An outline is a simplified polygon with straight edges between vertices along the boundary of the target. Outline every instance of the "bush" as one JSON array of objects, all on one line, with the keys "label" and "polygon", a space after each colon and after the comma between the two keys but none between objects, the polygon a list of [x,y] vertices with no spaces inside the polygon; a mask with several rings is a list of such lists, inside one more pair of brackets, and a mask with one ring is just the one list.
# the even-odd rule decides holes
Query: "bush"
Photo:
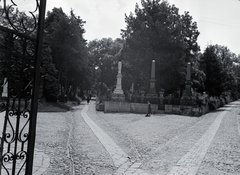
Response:
[{"label": "bush", "polygon": [[46,96],[46,102],[57,102],[57,97],[55,96]]},{"label": "bush", "polygon": [[65,95],[60,95],[58,98],[59,103],[60,102],[62,102],[66,103],[67,101],[67,96]]}]

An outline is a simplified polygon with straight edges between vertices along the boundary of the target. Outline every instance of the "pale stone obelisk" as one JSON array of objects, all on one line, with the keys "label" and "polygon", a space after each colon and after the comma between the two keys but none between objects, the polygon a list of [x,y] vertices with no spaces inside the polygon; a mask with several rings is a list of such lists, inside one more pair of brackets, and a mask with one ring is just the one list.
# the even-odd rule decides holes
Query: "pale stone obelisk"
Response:
[{"label": "pale stone obelisk", "polygon": [[193,105],[195,104],[195,100],[193,96],[192,97],[191,84],[191,64],[189,61],[187,64],[187,68],[186,83],[186,89],[182,97],[181,98],[181,105]]},{"label": "pale stone obelisk", "polygon": [[155,60],[152,60],[151,72],[151,76],[150,81],[149,90],[146,96],[146,100],[150,101],[152,103],[157,103],[158,101],[158,96],[156,92],[155,85],[156,80],[155,77]]},{"label": "pale stone obelisk", "polygon": [[112,100],[117,101],[125,101],[125,96],[122,89],[122,75],[121,71],[122,67],[122,63],[120,60],[118,63],[118,67],[117,82],[116,87],[112,95]]},{"label": "pale stone obelisk", "polygon": [[191,87],[191,64],[189,61],[187,64],[187,69],[186,84],[186,90],[184,96],[192,96]]},{"label": "pale stone obelisk", "polygon": [[2,97],[7,97],[8,95],[8,85],[7,78],[4,78],[3,88]]}]

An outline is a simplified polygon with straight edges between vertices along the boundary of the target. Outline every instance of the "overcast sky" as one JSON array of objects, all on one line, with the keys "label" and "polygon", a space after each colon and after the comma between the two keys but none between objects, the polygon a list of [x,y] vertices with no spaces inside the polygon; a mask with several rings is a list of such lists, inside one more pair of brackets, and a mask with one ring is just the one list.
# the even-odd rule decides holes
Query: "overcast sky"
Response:
[{"label": "overcast sky", "polygon": [[[201,47],[202,52],[208,44],[218,44],[226,46],[233,52],[240,55],[240,0],[168,0],[170,4],[175,4],[180,10],[180,14],[184,14],[184,11],[189,11],[190,14],[197,23],[200,34],[198,38],[198,42]],[[86,32],[84,36],[86,40],[100,39],[104,37],[110,37],[114,39],[120,36],[120,30],[126,27],[124,14],[129,15],[130,11],[134,12],[135,6],[136,3],[140,4],[141,0],[47,0],[47,10],[51,10],[55,7],[62,7],[65,13],[69,14],[71,8],[73,9],[76,15],[81,17],[86,23],[84,26]],[[14,2],[20,2],[25,7],[36,0],[14,0]]]}]

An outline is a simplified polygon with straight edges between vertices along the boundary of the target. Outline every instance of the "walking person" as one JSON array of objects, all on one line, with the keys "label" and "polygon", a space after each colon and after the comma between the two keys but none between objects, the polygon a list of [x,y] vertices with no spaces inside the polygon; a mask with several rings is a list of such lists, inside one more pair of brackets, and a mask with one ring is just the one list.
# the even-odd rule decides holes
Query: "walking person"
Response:
[{"label": "walking person", "polygon": [[87,104],[91,103],[90,102],[90,97],[88,95],[87,100]]},{"label": "walking person", "polygon": [[149,117],[150,117],[151,111],[151,104],[148,100],[147,105],[148,103],[148,111],[146,115],[144,116]]}]

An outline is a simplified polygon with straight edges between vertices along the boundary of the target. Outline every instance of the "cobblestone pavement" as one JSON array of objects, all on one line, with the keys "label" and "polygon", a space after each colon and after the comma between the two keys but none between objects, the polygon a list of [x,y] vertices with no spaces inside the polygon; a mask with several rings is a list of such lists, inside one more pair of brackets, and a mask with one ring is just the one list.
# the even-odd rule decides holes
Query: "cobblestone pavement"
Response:
[{"label": "cobblestone pavement", "polygon": [[138,156],[142,163],[139,167],[150,174],[234,174],[239,174],[239,142],[239,127],[238,123],[239,119],[238,111],[239,101],[237,101],[212,113],[210,113],[200,118],[195,118],[183,116],[165,115],[156,115],[149,118],[144,118],[143,115],[121,114],[105,114],[100,112],[96,113],[101,117],[93,119],[107,132],[111,135],[111,133],[117,133],[123,134],[126,140],[131,140],[131,145],[127,148],[126,143],[128,141],[119,141],[119,136],[115,136],[112,134],[112,138],[116,137],[116,142],[124,148],[129,150],[132,150],[129,147],[133,147],[137,150],[132,149],[133,156]]},{"label": "cobblestone pavement", "polygon": [[[222,122],[205,156],[199,169],[197,174],[200,175],[208,175],[212,174],[225,175],[225,174],[232,175],[236,175],[240,174],[240,133],[238,132],[239,126],[239,100],[238,102],[232,103],[232,104],[228,106],[234,108],[231,110],[227,110],[227,114],[223,117]],[[233,107],[233,104],[237,105]]]},{"label": "cobblestone pavement", "polygon": [[81,110],[86,105],[81,105],[76,109],[66,113],[40,113],[38,119],[36,146],[38,149],[45,150],[43,151],[51,157],[50,165],[44,175],[60,174],[69,175],[80,175],[84,174],[88,175],[99,174],[112,174],[115,168],[111,159],[109,155],[105,149],[88,126],[80,115]]},{"label": "cobblestone pavement", "polygon": [[34,171],[34,175],[50,175],[54,174],[79,175],[98,175],[123,174],[128,175],[133,174],[166,175],[170,174],[183,175],[187,174],[192,175],[226,175],[224,174],[236,175],[240,174],[240,116],[239,109],[240,101],[236,101],[214,112],[205,115],[201,117],[192,117],[160,114],[149,117],[138,114],[127,114],[95,112],[94,101],[89,105],[84,104],[77,106],[73,111],[58,113],[39,113],[38,115]]},{"label": "cobblestone pavement", "polygon": [[[138,170],[138,174],[146,174],[145,172],[139,169],[142,163],[138,162],[133,162],[131,161],[129,156],[114,142],[111,137],[110,137],[94,122],[90,119],[87,113],[89,105],[88,107],[88,105],[82,110],[81,114],[85,121],[91,129],[102,144],[105,148],[109,154],[112,159],[114,164],[117,169],[117,170],[113,173],[117,175],[120,174],[132,174],[137,172]],[[93,112],[89,115],[93,116],[94,114],[96,117],[96,113]],[[92,105],[91,108],[93,108],[94,107]],[[93,109],[91,110],[94,111]]]},{"label": "cobblestone pavement", "polygon": [[218,129],[221,123],[223,118],[227,113],[228,108],[230,110],[232,110],[228,107],[226,107],[224,112],[220,113],[212,124],[207,131],[195,145],[179,160],[175,166],[173,166],[171,170],[168,174],[169,175],[185,174],[186,175],[191,174],[196,174],[205,156],[210,145],[213,140]]}]

